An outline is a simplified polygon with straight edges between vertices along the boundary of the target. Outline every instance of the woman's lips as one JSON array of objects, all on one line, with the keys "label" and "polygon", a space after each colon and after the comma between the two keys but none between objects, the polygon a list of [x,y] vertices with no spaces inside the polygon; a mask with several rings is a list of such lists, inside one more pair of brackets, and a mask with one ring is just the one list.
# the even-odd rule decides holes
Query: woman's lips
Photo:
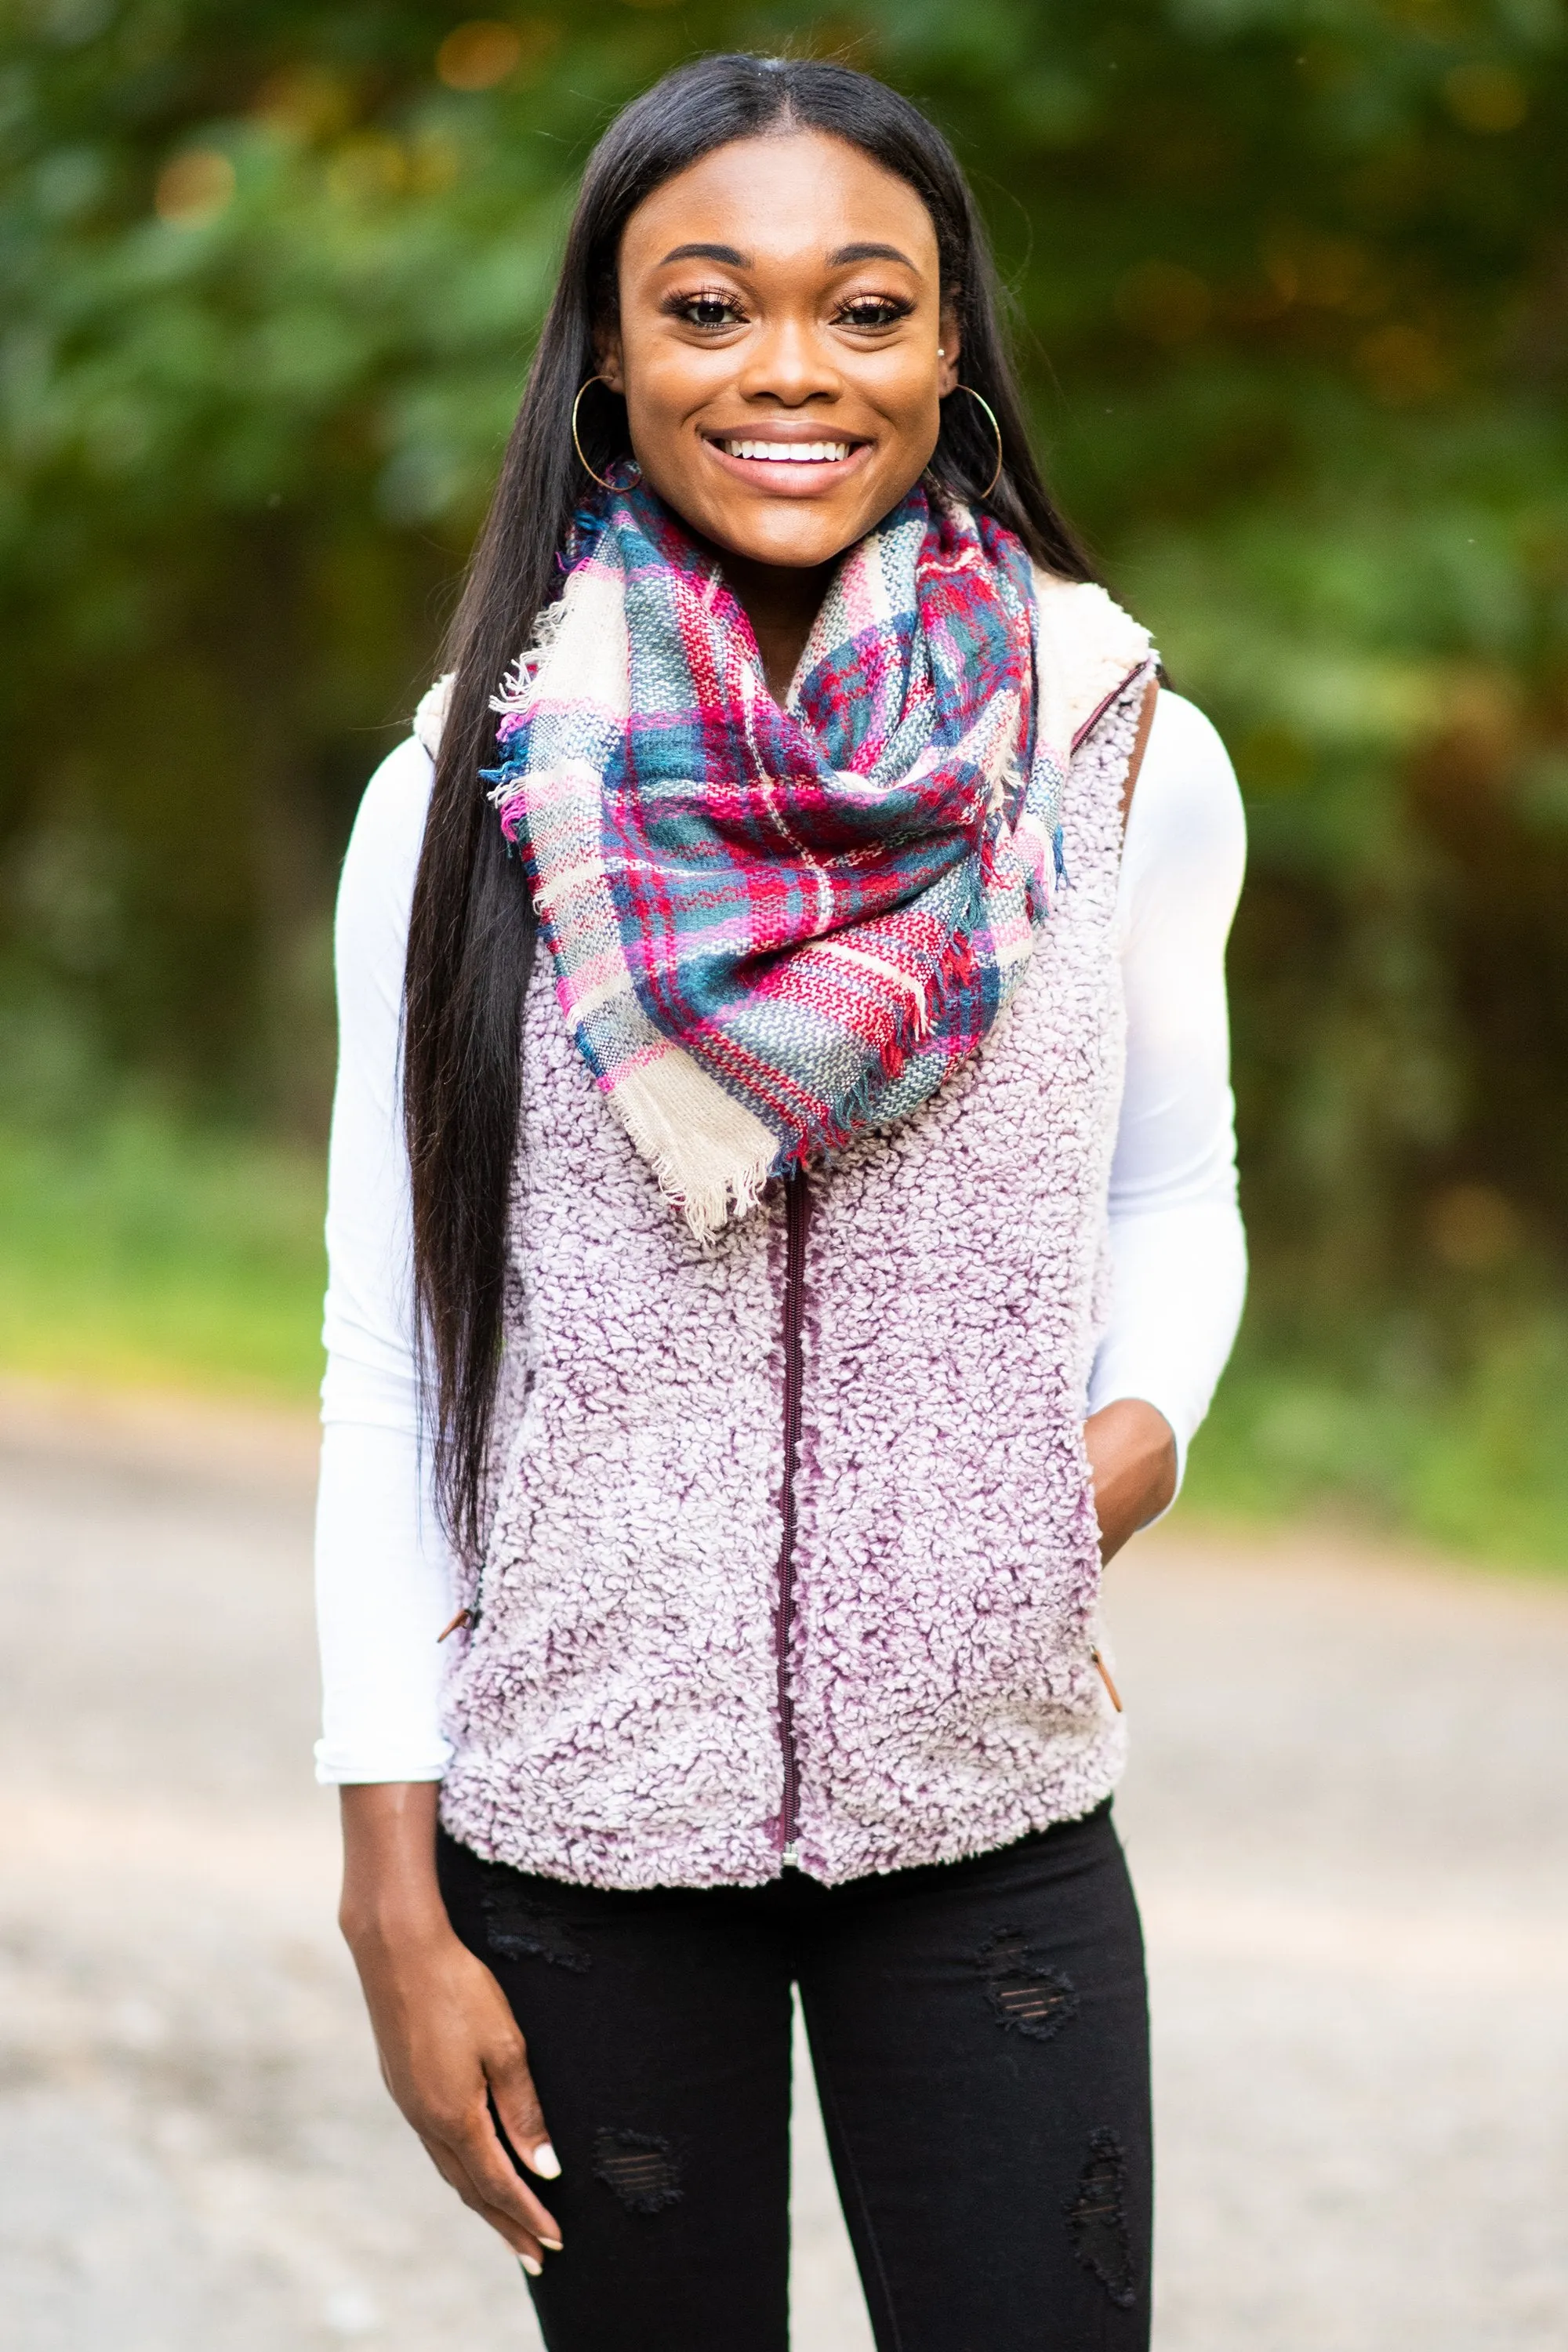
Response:
[{"label": "woman's lips", "polygon": [[777,438],[763,435],[704,436],[705,444],[719,463],[738,478],[781,495],[812,495],[837,484],[868,457],[872,444],[842,436],[822,436],[813,439]]}]

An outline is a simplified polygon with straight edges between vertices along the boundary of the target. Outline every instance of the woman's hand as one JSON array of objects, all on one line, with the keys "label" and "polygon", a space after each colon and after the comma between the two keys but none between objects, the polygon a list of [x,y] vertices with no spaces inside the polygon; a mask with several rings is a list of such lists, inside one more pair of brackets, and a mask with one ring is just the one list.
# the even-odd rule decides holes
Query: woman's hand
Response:
[{"label": "woman's hand", "polygon": [[1142,1400],[1126,1399],[1115,1401],[1089,1417],[1084,1425],[1084,1438],[1093,1476],[1094,1497],[1100,1531],[1102,1561],[1107,1561],[1142,1528],[1168,1506],[1175,1491],[1177,1462],[1174,1435],[1162,1412]]},{"label": "woman's hand", "polygon": [[443,2177],[501,2236],[532,2274],[540,2274],[542,2250],[559,2251],[562,2237],[555,2221],[522,2180],[494,2126],[496,2115],[519,2156],[542,2179],[559,2175],[527,2061],[525,2045],[496,1977],[458,1940],[447,1919],[434,1869],[437,1783],[348,1785],[341,1790],[345,1875],[339,1919],[358,1969],[387,2086]]}]

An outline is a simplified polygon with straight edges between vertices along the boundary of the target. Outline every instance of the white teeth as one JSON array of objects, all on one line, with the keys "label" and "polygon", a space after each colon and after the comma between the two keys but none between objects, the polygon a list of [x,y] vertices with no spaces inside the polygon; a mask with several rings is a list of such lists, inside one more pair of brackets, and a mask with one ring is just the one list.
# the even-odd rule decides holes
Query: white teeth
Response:
[{"label": "white teeth", "polygon": [[841,461],[848,456],[848,445],[841,442],[820,442],[809,444],[768,442],[748,439],[725,439],[720,445],[731,457],[770,462],[821,463]]}]

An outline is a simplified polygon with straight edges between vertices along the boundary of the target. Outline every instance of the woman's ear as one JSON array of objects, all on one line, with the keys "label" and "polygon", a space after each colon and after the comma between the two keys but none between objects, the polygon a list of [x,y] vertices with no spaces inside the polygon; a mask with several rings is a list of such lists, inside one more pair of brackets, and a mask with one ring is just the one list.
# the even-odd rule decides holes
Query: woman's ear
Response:
[{"label": "woman's ear", "polygon": [[611,331],[601,339],[595,339],[595,362],[598,374],[612,392],[624,395],[625,383],[621,341],[618,331]]},{"label": "woman's ear", "polygon": [[939,397],[945,397],[954,390],[959,381],[959,359],[961,337],[956,310],[949,303],[944,303],[940,315],[939,328],[938,378]]}]

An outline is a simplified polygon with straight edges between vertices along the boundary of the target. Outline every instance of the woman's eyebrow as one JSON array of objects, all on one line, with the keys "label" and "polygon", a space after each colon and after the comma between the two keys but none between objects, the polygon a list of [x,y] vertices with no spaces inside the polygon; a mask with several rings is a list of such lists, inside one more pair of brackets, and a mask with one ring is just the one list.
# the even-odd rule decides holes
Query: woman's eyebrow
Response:
[{"label": "woman's eyebrow", "polygon": [[705,258],[743,269],[751,266],[750,257],[736,248],[721,243],[691,242],[674,247],[662,257],[661,266],[685,259]]},{"label": "woman's eyebrow", "polygon": [[850,243],[838,248],[828,257],[831,267],[840,267],[865,261],[881,259],[898,262],[918,275],[917,266],[901,250],[889,244],[869,241]]},{"label": "woman's eyebrow", "polygon": [[[752,268],[753,257],[734,247],[721,243],[697,241],[676,246],[662,257],[660,267],[688,259],[707,259],[738,268]],[[862,240],[841,247],[828,256],[829,266],[837,268],[871,260],[883,259],[897,262],[919,275],[916,265],[900,249],[889,244]]]}]

